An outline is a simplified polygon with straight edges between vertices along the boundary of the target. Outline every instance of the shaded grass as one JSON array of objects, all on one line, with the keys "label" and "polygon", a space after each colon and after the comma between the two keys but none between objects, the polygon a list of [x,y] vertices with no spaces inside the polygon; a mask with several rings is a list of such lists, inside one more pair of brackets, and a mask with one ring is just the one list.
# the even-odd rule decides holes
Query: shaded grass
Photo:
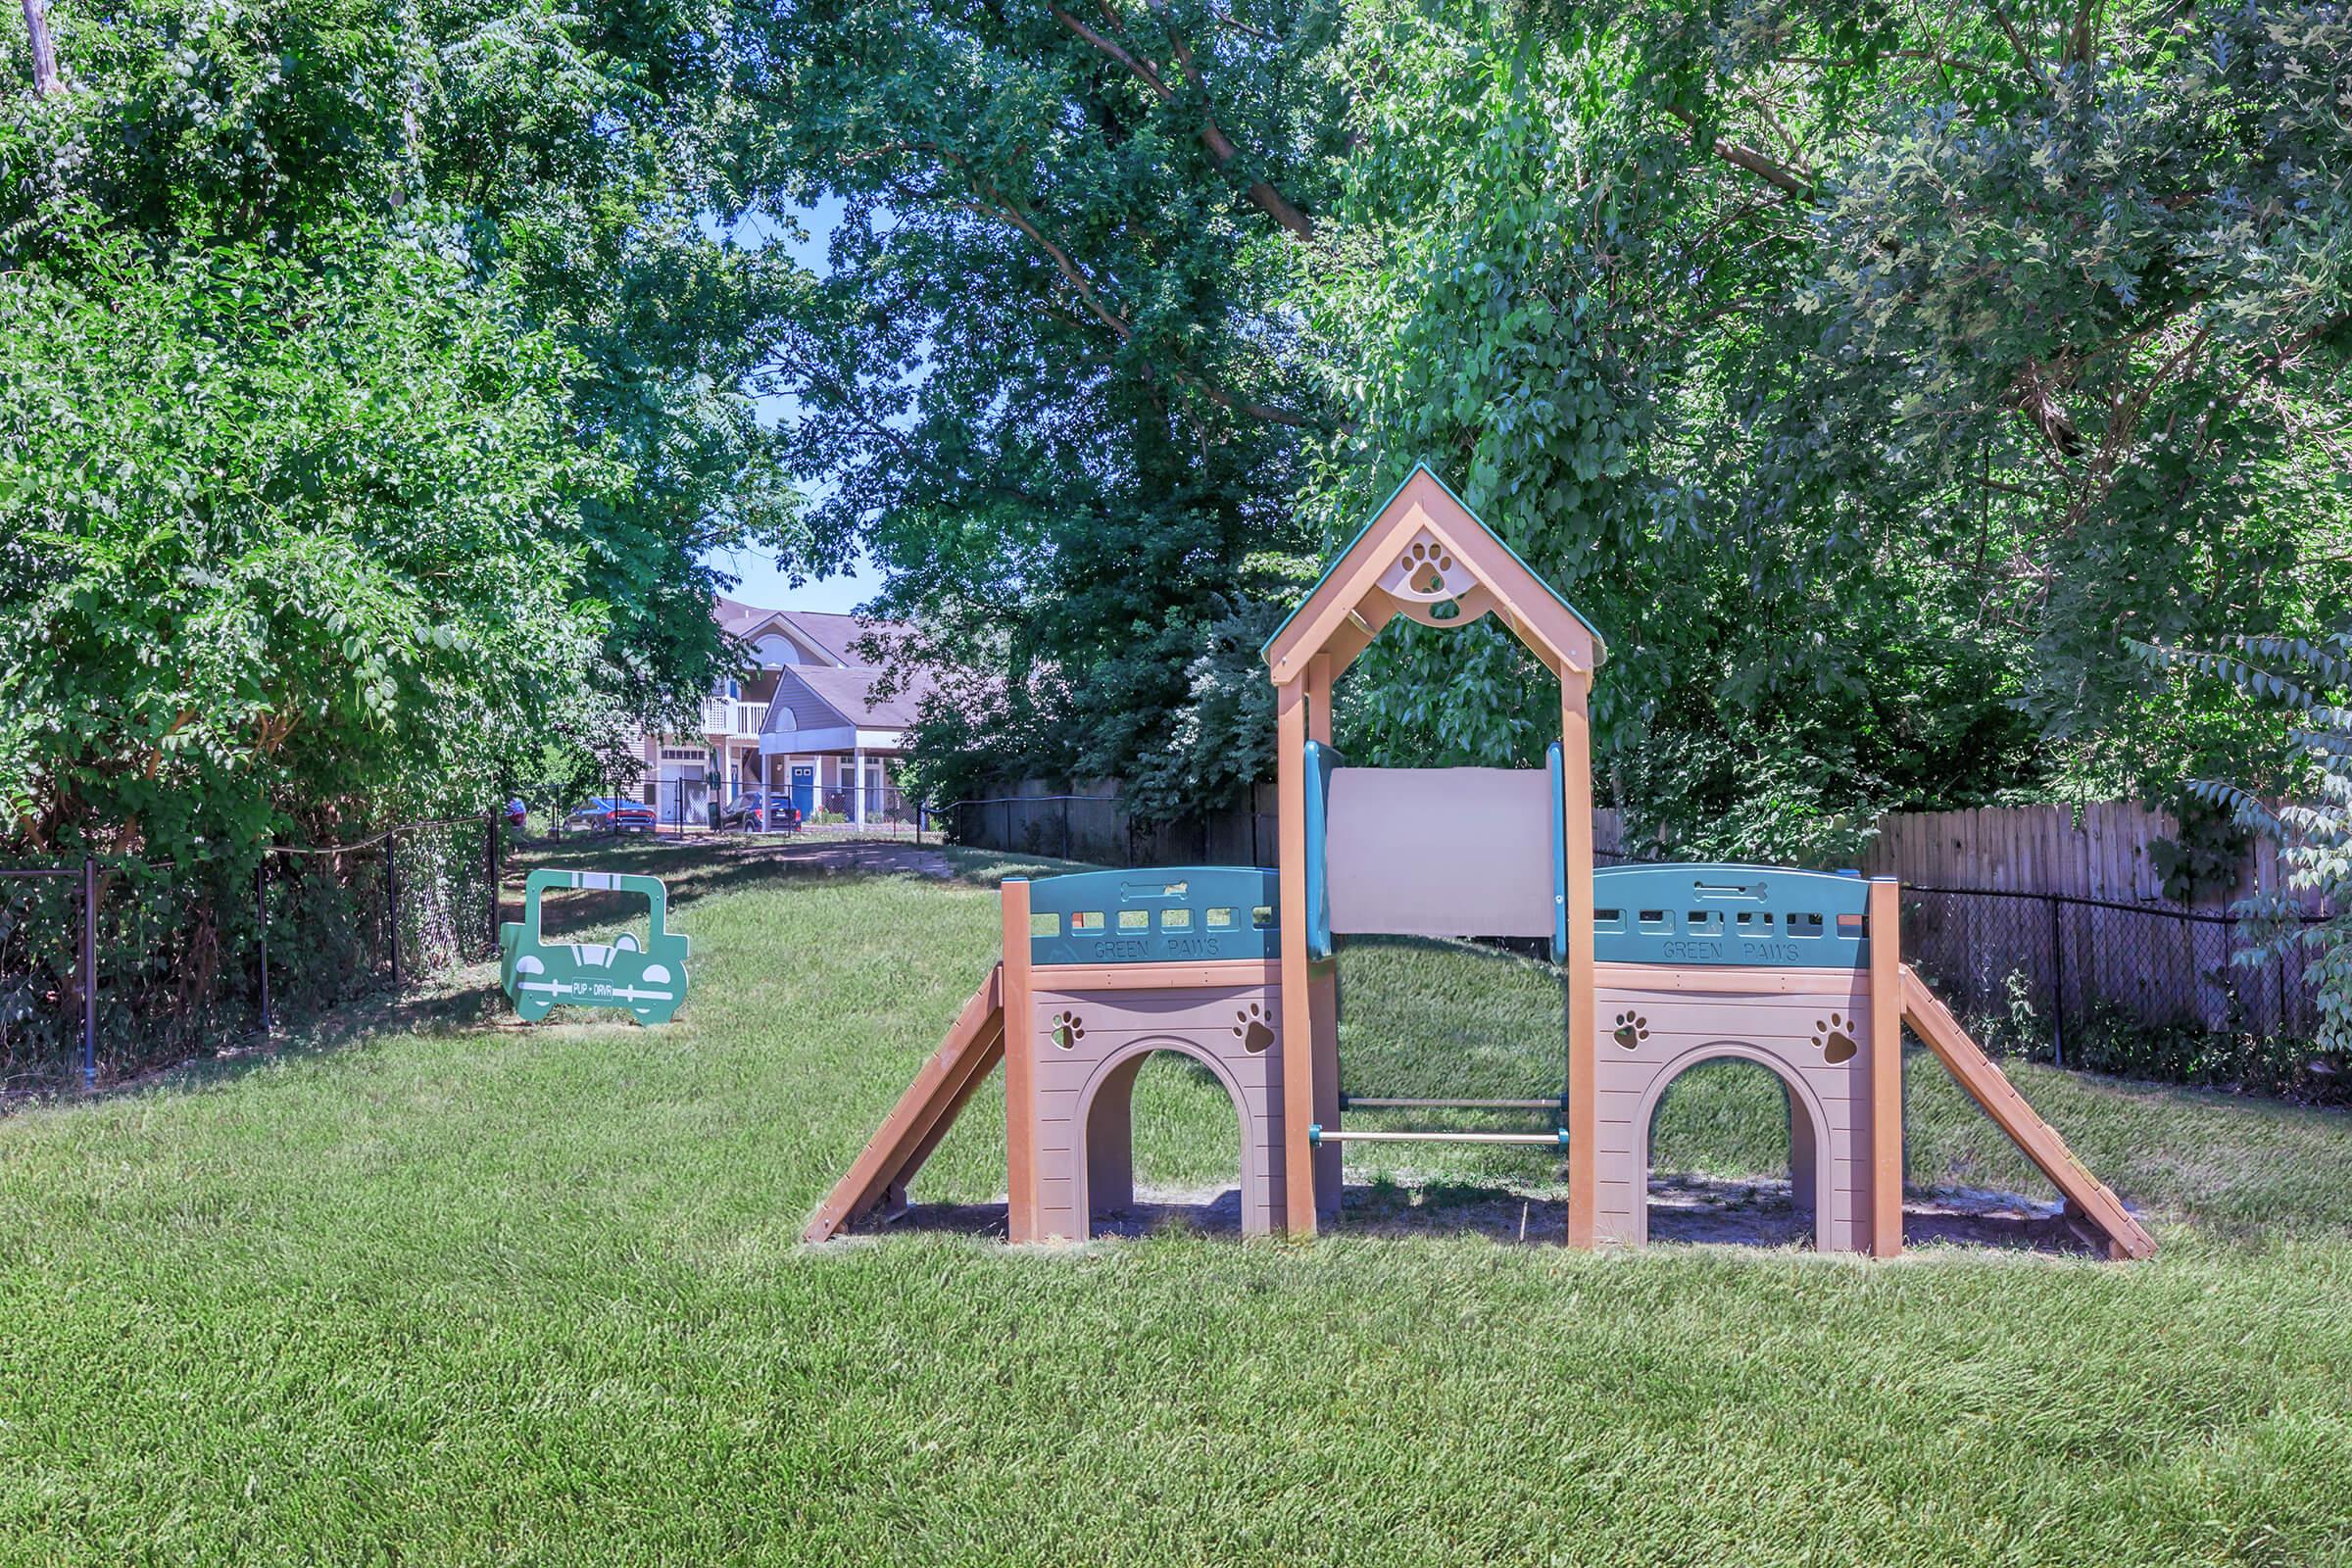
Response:
[{"label": "shaded grass", "polygon": [[[799,872],[668,849],[596,850],[581,861],[661,867],[695,944],[693,993],[676,1025],[653,1032],[592,1015],[527,1030],[454,1006],[99,1102],[35,1110],[0,1127],[0,1561],[802,1562],[2320,1563],[2352,1561],[2351,1140],[2340,1117],[2020,1069],[2017,1076],[2095,1170],[2162,1215],[2163,1255],[2132,1268],[1939,1247],[1890,1266],[1740,1248],[1586,1255],[1444,1234],[1268,1246],[1181,1236],[1039,1252],[922,1234],[808,1250],[796,1232],[996,955],[996,903],[978,881]],[[1348,958],[1349,1088],[1462,1093],[1546,1080],[1542,970],[1508,975],[1488,956],[1364,946]],[[1736,1174],[1784,1155],[1776,1093],[1741,1074],[1692,1076],[1660,1126],[1661,1163]],[[1232,1179],[1232,1110],[1196,1073],[1156,1066],[1138,1083],[1139,1178],[1184,1188]],[[1909,1108],[1914,1179],[2008,1185],[1997,1140],[1923,1059]],[[1002,1114],[985,1096],[940,1150],[918,1196],[982,1202],[1003,1193]],[[1444,1178],[1543,1183],[1544,1159],[1448,1151]],[[974,879],[1004,867],[952,857]]]}]

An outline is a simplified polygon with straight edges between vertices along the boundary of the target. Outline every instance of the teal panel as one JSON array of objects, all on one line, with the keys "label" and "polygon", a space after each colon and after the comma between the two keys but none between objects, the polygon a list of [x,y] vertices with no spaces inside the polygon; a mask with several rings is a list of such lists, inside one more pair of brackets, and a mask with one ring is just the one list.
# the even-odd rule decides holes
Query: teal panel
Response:
[{"label": "teal panel", "polygon": [[1307,912],[1307,950],[1310,960],[1330,957],[1334,952],[1328,895],[1328,800],[1333,772],[1345,764],[1345,758],[1330,746],[1310,741],[1304,747],[1304,800],[1305,898]]},{"label": "teal panel", "polygon": [[1549,786],[1552,865],[1554,896],[1554,917],[1551,951],[1552,961],[1556,964],[1565,963],[1568,946],[1567,869],[1565,828],[1564,759],[1561,742],[1553,742],[1546,750],[1546,770]]},{"label": "teal panel", "polygon": [[[637,874],[540,868],[528,873],[523,920],[501,925],[502,984],[523,1021],[538,1022],[555,1004],[624,1008],[642,1024],[666,1023],[686,997],[689,977],[684,963],[691,949],[688,936],[666,930],[666,893],[661,880]],[[640,895],[650,903],[649,932],[643,947],[632,933],[621,933],[611,943],[546,943],[541,936],[542,895],[550,889],[590,889]]]},{"label": "teal panel", "polygon": [[1597,868],[1593,877],[1595,960],[1684,966],[1725,965],[1866,968],[1869,961],[1867,932],[1868,882],[1854,875],[1738,864],[1642,864]]},{"label": "teal panel", "polygon": [[1280,957],[1278,872],[1258,867],[1196,866],[1076,873],[1030,882],[1031,960],[1037,966]]}]

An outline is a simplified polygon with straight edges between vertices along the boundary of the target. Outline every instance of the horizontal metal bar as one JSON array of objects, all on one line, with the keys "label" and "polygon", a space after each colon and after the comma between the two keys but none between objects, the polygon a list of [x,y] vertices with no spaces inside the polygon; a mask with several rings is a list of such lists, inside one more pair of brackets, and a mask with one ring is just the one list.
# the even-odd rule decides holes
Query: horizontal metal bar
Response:
[{"label": "horizontal metal bar", "polygon": [[1396,1142],[1494,1144],[1567,1147],[1568,1137],[1565,1129],[1543,1133],[1466,1132],[1445,1131],[1370,1131],[1327,1130],[1314,1123],[1308,1130],[1310,1144],[1356,1142]]},{"label": "horizontal metal bar", "polygon": [[1565,1099],[1494,1099],[1389,1098],[1361,1097],[1343,1095],[1340,1102],[1342,1108],[1433,1108],[1538,1110],[1558,1110],[1566,1107]]},{"label": "horizontal metal bar", "polygon": [[77,866],[71,868],[0,868],[0,878],[76,877],[82,874]]},{"label": "horizontal metal bar", "polygon": [[[2103,909],[2196,924],[2232,927],[2247,922],[2247,917],[2225,913],[2213,913],[2166,904],[2134,904],[2084,896],[2029,890],[1949,887],[1904,884],[1902,893],[1967,898],[2027,900],[2055,905]],[[2328,915],[2307,910],[2291,916],[2298,924],[2324,923]]]}]

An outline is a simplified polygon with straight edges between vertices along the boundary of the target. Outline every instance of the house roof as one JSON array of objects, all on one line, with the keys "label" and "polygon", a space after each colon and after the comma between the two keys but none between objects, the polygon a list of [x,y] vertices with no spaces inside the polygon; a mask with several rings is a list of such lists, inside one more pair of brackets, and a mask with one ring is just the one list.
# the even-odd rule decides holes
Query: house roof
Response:
[{"label": "house roof", "polygon": [[903,623],[831,612],[767,609],[714,595],[714,615],[721,629],[730,636],[747,641],[771,623],[780,623],[797,640],[841,666],[862,666],[867,662],[856,650],[857,641],[868,631],[894,632],[903,629]]},{"label": "house roof", "polygon": [[714,617],[721,629],[731,635],[742,636],[754,626],[775,614],[775,612],[735,601],[720,595],[713,595]]},{"label": "house roof", "polygon": [[[912,671],[896,696],[877,702],[873,689],[888,672],[866,662],[856,645],[866,632],[894,633],[908,629],[903,623],[830,612],[766,609],[714,595],[714,614],[723,632],[746,643],[770,628],[781,628],[794,641],[834,662],[799,662],[780,665],[766,728],[904,730],[914,725],[917,705],[936,683],[926,671]],[[779,722],[786,713],[792,718],[789,727]]]},{"label": "house roof", "polygon": [[890,631],[900,629],[900,623],[865,619],[856,615],[801,611],[778,612],[779,616],[811,643],[846,666],[865,666],[869,662],[856,652],[855,645],[868,630]]},{"label": "house roof", "polygon": [[773,705],[780,705],[793,713],[796,727],[804,729],[842,726],[877,729],[904,729],[913,726],[917,705],[931,683],[919,675],[896,696],[877,702],[872,689],[886,672],[870,666],[835,667],[791,664],[780,671]]}]

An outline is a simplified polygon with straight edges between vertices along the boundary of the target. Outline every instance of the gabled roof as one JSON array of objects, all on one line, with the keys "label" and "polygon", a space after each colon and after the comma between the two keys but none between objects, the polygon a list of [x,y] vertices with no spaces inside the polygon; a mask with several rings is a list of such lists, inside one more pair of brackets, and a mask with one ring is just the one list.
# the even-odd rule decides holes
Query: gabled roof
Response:
[{"label": "gabled roof", "polygon": [[802,611],[781,611],[778,615],[809,642],[846,666],[863,666],[869,662],[856,652],[855,645],[868,630],[892,631],[900,628],[900,623],[867,619],[857,615]]},{"label": "gabled roof", "polygon": [[1490,612],[1502,615],[1516,635],[1557,672],[1592,672],[1606,658],[1606,645],[1596,628],[1523,561],[1423,463],[1418,463],[1260,649],[1278,685],[1299,677],[1309,657],[1332,654],[1335,677],[1396,613],[1440,626],[1462,625]]},{"label": "gabled roof", "polygon": [[742,636],[752,627],[773,615],[775,612],[735,601],[719,595],[713,595],[714,617],[721,630],[732,636]]},{"label": "gabled roof", "polygon": [[902,623],[830,612],[765,609],[714,595],[714,615],[723,632],[741,641],[749,641],[772,625],[781,627],[795,640],[841,666],[862,666],[866,662],[854,648],[858,640],[869,630],[892,632],[903,629]]},{"label": "gabled roof", "polygon": [[886,700],[875,700],[872,689],[886,672],[869,666],[836,667],[804,664],[786,666],[780,671],[770,712],[778,706],[792,712],[798,729],[833,726],[901,730],[913,726],[916,707],[930,684],[919,676],[899,694]]}]

